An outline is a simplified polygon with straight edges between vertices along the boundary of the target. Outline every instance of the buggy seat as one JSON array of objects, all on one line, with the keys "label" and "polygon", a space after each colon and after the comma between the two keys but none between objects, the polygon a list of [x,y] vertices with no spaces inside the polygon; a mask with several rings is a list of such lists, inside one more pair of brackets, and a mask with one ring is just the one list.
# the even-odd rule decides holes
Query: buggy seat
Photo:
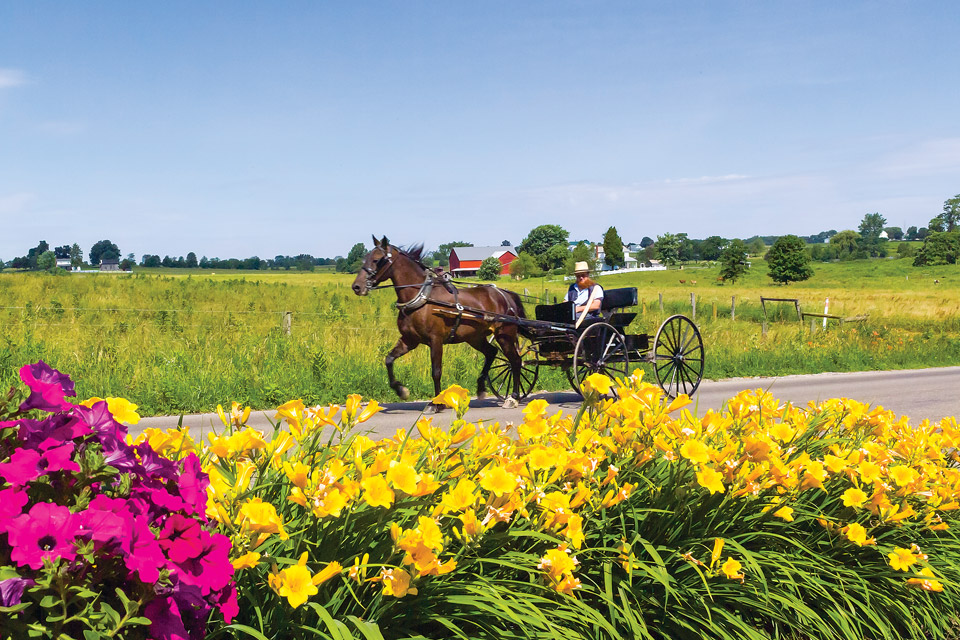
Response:
[{"label": "buggy seat", "polygon": [[601,314],[604,320],[621,331],[627,327],[637,316],[636,312],[621,313],[617,310],[638,305],[637,289],[633,287],[624,288],[605,290],[601,303]]}]

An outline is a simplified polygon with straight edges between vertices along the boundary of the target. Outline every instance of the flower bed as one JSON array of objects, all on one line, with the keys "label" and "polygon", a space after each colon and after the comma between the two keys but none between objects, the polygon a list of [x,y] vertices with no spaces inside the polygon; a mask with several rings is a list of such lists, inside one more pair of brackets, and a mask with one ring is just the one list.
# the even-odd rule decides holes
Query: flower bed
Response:
[{"label": "flower bed", "polygon": [[[134,602],[119,635],[173,637],[205,626],[210,636],[370,638],[677,637],[949,638],[957,621],[960,547],[954,534],[960,484],[956,448],[960,433],[956,419],[913,425],[883,409],[840,398],[802,409],[783,404],[760,390],[738,394],[721,411],[692,416],[685,396],[672,401],[636,374],[621,382],[594,375],[585,383],[586,401],[577,415],[547,414],[546,402],[533,400],[516,430],[467,421],[468,394],[455,385],[436,398],[458,413],[451,430],[436,429],[426,417],[389,439],[374,441],[362,434],[362,423],[380,408],[353,395],[344,407],[307,407],[297,400],[278,407],[275,432],[266,435],[244,426],[250,411],[236,405],[221,415],[225,428],[201,446],[185,430],[149,431],[127,445],[113,417],[136,419],[122,400],[110,399],[81,407],[63,402],[69,380],[37,364],[21,375],[32,394],[18,407],[41,415],[3,422],[0,473],[11,498],[0,500],[0,588],[5,597],[0,622],[56,628],[62,614],[86,622],[106,602],[119,617]],[[125,533],[101,534],[96,514],[107,512],[141,520],[139,539],[153,546],[157,576],[140,574]],[[58,535],[43,552],[23,552],[35,508],[39,517],[76,518],[91,523]],[[112,561],[108,574],[125,596],[95,598],[88,591],[57,601],[53,580],[78,585]],[[65,431],[49,442],[55,424],[88,425],[90,431]],[[94,458],[112,466],[94,481],[87,461]],[[198,558],[209,559],[209,569],[195,572]]]}]

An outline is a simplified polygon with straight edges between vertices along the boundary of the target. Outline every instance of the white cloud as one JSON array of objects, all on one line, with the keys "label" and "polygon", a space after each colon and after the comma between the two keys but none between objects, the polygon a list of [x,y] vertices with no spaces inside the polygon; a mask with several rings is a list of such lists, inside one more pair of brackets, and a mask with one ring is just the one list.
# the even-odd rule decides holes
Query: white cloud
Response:
[{"label": "white cloud", "polygon": [[0,68],[0,89],[9,88],[19,86],[27,83],[27,77],[25,73],[16,69],[8,69]]}]

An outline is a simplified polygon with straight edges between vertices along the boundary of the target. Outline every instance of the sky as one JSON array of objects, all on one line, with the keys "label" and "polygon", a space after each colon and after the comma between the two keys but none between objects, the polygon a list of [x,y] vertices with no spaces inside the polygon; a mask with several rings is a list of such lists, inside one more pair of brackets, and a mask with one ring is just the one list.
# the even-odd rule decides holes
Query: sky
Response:
[{"label": "sky", "polygon": [[249,257],[346,255],[352,244],[383,236],[400,245],[467,241],[479,246],[518,243],[538,224],[559,224],[575,239],[600,240],[611,225],[627,243],[669,232],[728,238],[855,229],[865,214],[879,211],[891,226],[924,226],[960,188],[960,2],[562,1],[404,2],[53,2],[0,2],[0,259],[9,260],[45,240],[52,246],[78,243],[85,252],[98,240],[111,239],[125,255]]}]

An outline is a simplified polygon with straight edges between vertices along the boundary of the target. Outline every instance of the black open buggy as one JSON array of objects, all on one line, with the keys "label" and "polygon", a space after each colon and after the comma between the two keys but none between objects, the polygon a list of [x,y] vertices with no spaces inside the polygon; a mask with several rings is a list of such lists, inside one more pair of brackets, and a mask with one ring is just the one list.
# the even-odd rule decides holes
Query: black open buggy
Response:
[{"label": "black open buggy", "polygon": [[[625,310],[638,304],[636,287],[605,290],[599,318],[585,318],[577,327],[573,303],[542,304],[535,307],[535,319],[500,317],[496,319],[518,323],[521,334],[520,349],[522,360],[520,387],[521,398],[529,394],[534,388],[541,365],[559,367],[564,370],[573,389],[579,393],[584,379],[593,373],[602,373],[612,378],[629,376],[631,365],[650,363],[659,386],[672,398],[680,394],[693,394],[701,382],[704,369],[704,350],[701,335],[695,323],[684,315],[672,315],[665,320],[654,335],[624,333],[638,313]],[[493,362],[490,373],[491,388],[498,397],[505,398],[513,388],[513,373],[509,362],[501,351]]]}]

